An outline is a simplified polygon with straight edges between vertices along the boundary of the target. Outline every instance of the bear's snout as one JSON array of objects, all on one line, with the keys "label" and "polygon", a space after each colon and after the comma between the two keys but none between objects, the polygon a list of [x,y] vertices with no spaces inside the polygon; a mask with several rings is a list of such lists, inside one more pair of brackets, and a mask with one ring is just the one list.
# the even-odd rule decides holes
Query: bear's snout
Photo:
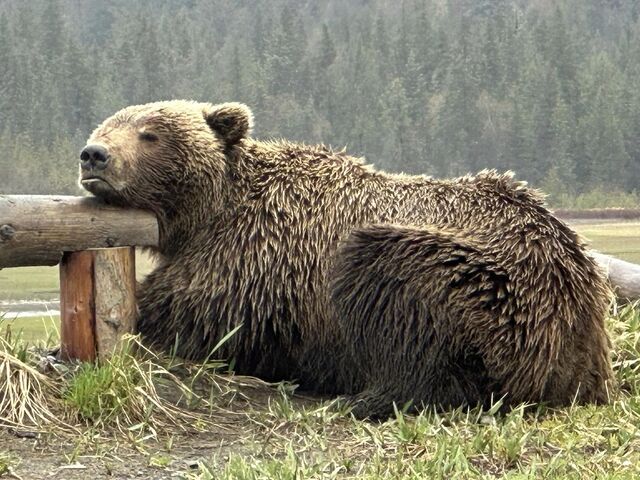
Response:
[{"label": "bear's snout", "polygon": [[107,166],[110,160],[109,154],[106,148],[100,145],[94,144],[89,144],[81,151],[80,158],[80,163],[82,170],[104,170]]}]

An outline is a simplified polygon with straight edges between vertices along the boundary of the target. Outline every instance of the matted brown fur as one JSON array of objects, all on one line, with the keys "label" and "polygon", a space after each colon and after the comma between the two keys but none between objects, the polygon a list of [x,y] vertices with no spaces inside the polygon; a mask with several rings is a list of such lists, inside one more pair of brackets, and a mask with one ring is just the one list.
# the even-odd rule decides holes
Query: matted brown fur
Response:
[{"label": "matted brown fur", "polygon": [[233,359],[236,371],[272,380],[298,380],[305,389],[351,395],[358,399],[355,414],[378,416],[392,412],[392,403],[434,404],[444,406],[473,405],[504,396],[506,403],[547,401],[553,404],[606,401],[612,377],[604,319],[610,295],[602,276],[575,233],[546,210],[540,197],[508,174],[486,173],[450,180],[382,173],[347,155],[321,146],[250,140],[251,112],[241,104],[212,105],[179,100],[124,108],[93,131],[88,143],[102,145],[111,155],[107,169],[81,172],[84,187],[112,202],[152,210],[158,216],[161,232],[159,266],[144,280],[139,293],[140,331],[165,350],[177,345],[178,355],[189,358],[205,358],[220,339],[239,323],[243,327],[217,354]]}]

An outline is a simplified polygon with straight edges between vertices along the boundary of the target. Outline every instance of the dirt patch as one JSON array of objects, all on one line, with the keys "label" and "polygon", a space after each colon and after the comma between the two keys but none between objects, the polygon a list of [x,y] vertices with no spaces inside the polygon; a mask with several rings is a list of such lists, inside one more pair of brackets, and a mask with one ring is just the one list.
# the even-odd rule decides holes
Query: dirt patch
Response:
[{"label": "dirt patch", "polygon": [[[9,469],[3,478],[17,478],[33,480],[58,478],[66,480],[87,479],[97,480],[108,479],[171,479],[192,478],[198,471],[201,462],[209,462],[213,459],[224,464],[232,455],[259,455],[267,448],[271,435],[272,422],[263,422],[264,416],[273,416],[273,404],[283,397],[281,391],[266,384],[260,388],[254,383],[247,387],[239,389],[233,399],[229,399],[224,408],[214,414],[211,424],[202,431],[198,431],[197,426],[185,425],[185,432],[177,428],[172,432],[164,432],[155,436],[151,433],[145,438],[140,438],[133,429],[130,436],[117,432],[96,431],[88,427],[76,435],[47,432],[33,432],[8,428],[0,429],[0,451],[8,461]],[[292,408],[301,409],[321,404],[323,399],[294,395],[286,398]]]},{"label": "dirt patch", "polygon": [[81,479],[112,479],[149,478],[157,479],[184,478],[189,472],[197,469],[200,461],[207,461],[215,456],[222,458],[227,457],[231,453],[254,453],[251,449],[246,447],[247,442],[259,432],[246,432],[246,426],[233,435],[226,431],[210,431],[189,435],[179,433],[173,436],[165,436],[139,444],[120,439],[111,438],[93,439],[97,443],[81,448],[84,440],[62,437],[51,434],[41,434],[36,438],[19,438],[8,430],[0,431],[0,442],[10,458],[11,475],[15,478],[30,479],[36,480],[56,478],[68,480]]}]

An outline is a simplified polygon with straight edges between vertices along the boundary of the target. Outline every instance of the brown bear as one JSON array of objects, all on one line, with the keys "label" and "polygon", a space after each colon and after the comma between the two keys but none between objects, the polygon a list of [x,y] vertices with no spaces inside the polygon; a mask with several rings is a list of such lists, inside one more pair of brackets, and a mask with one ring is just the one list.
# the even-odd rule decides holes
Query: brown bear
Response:
[{"label": "brown bear", "polygon": [[324,147],[251,139],[252,114],[245,105],[168,101],[124,108],[95,129],[81,155],[80,182],[87,190],[111,203],[152,210],[160,225],[159,266],[143,281],[138,296],[140,333],[157,345],[190,359],[204,359],[223,336],[240,324],[240,329],[217,353],[233,361],[235,371],[268,379],[298,381],[304,389],[343,395],[354,400],[354,413],[359,416],[384,416],[393,411],[393,404],[450,406],[486,404],[503,396],[505,404],[542,401],[555,405],[607,401],[612,375],[605,321],[610,291],[579,237],[545,208],[541,197],[508,175],[488,171],[452,180],[380,172],[347,154]]}]

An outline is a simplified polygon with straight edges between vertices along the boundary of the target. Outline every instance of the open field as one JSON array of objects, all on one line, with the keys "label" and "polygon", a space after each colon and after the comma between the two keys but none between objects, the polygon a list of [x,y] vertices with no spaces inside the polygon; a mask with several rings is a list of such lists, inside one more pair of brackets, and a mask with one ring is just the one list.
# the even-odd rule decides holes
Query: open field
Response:
[{"label": "open field", "polygon": [[59,339],[59,317],[55,315],[46,316],[42,315],[36,316],[13,318],[9,315],[5,315],[4,317],[0,317],[0,337],[6,336],[8,328],[14,334],[21,335],[24,342],[33,343],[39,341],[47,341],[55,344]]},{"label": "open field", "polygon": [[[57,266],[51,267],[20,267],[8,269],[0,269],[0,302],[12,300],[41,300],[46,301],[58,298],[59,284],[59,275]],[[153,261],[147,254],[136,253],[136,275],[139,280],[152,269]]]},{"label": "open field", "polygon": [[58,266],[54,267],[22,267],[0,270],[0,301],[19,300],[41,300],[46,301],[58,298],[59,294],[59,287]]},{"label": "open field", "polygon": [[599,223],[577,223],[573,225],[576,230],[588,239],[592,248],[599,251],[630,262],[640,264],[640,222],[636,221],[614,222],[603,221]]}]

